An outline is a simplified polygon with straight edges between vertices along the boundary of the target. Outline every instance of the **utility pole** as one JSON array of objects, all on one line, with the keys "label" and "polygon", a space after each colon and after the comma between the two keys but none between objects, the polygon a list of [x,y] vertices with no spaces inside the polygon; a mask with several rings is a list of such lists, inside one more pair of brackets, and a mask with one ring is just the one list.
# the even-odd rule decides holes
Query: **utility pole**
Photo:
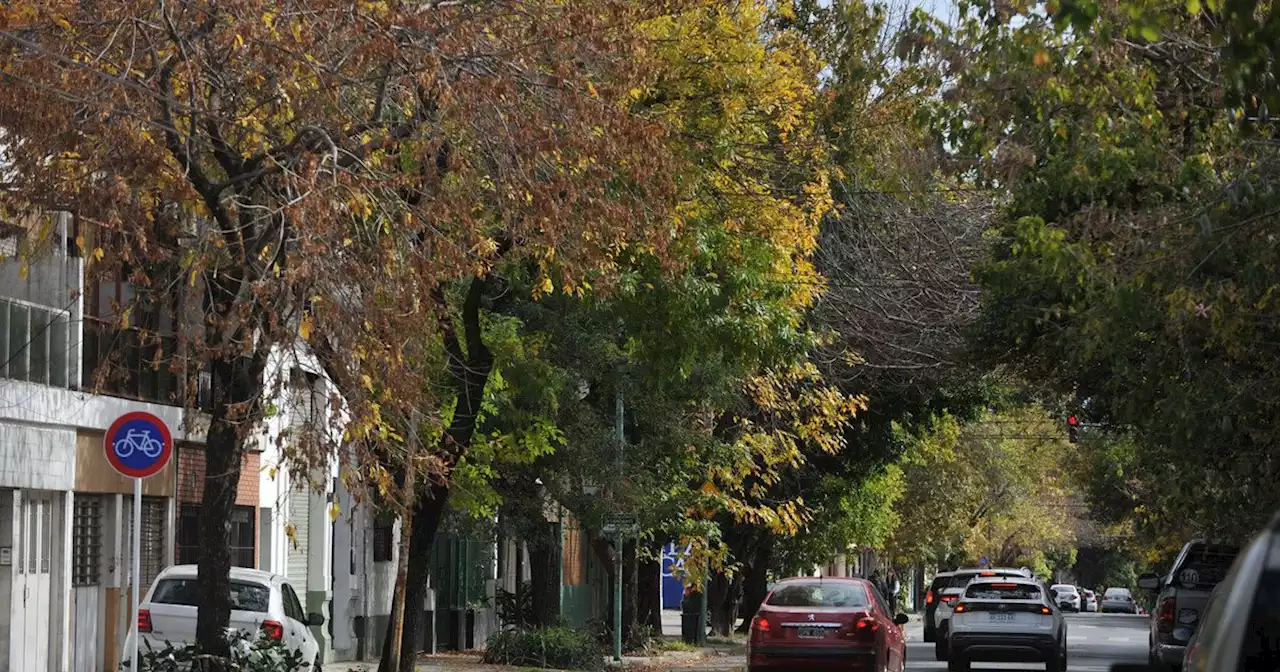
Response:
[{"label": "utility pole", "polygon": [[[615,527],[614,582],[614,625],[613,660],[620,663],[622,659],[622,637],[623,561],[624,539],[622,525]],[[624,443],[625,439],[623,426],[624,416],[624,403],[620,387],[616,395],[615,427],[617,443],[617,458],[619,474],[622,475]]]}]

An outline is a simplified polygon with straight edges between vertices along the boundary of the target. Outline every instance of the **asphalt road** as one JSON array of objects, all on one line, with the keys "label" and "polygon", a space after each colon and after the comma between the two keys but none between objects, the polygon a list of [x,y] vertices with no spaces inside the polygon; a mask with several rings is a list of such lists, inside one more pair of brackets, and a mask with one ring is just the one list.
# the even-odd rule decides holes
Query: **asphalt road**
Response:
[{"label": "asphalt road", "polygon": [[[1116,614],[1081,613],[1068,615],[1068,672],[1108,672],[1113,663],[1141,663],[1147,661],[1148,617]],[[945,671],[947,663],[934,661],[934,644],[923,642],[920,624],[913,621],[907,628],[908,648],[907,652],[908,672]],[[1006,672],[1041,671],[1045,669],[1043,664],[999,663],[973,663],[972,672]]]}]

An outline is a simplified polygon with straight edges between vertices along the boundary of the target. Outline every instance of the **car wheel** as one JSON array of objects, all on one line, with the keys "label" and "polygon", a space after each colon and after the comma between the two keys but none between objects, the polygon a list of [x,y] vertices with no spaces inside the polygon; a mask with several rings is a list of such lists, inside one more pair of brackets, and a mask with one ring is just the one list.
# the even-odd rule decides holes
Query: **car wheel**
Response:
[{"label": "car wheel", "polygon": [[935,643],[935,659],[938,661],[947,661],[948,649],[945,638],[939,638]]},{"label": "car wheel", "polygon": [[1046,672],[1067,672],[1067,653],[1065,644],[1062,644],[1054,654],[1053,659],[1046,662]]},{"label": "car wheel", "polygon": [[967,659],[959,658],[948,660],[948,672],[969,672],[970,668],[970,663]]}]

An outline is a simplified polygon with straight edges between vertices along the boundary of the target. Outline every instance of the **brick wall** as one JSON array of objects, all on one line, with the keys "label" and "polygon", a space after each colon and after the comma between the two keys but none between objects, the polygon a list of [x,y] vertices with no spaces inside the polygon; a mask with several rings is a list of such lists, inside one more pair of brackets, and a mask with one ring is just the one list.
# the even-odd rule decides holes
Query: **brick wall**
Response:
[{"label": "brick wall", "polygon": [[[178,452],[178,498],[179,502],[198,503],[202,501],[205,472],[205,458],[203,446],[182,445]],[[250,451],[243,456],[240,476],[238,483],[236,501],[236,505],[258,507],[259,503],[260,463],[261,457],[259,452]]]}]

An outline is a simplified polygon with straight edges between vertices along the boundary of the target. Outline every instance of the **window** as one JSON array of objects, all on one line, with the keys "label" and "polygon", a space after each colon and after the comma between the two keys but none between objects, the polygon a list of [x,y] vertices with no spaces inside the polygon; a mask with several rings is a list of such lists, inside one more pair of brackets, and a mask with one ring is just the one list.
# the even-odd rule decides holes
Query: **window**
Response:
[{"label": "window", "polygon": [[393,558],[395,516],[389,512],[377,512],[375,519],[373,534],[373,561],[378,562],[391,562]]},{"label": "window", "polygon": [[[185,364],[179,355],[174,318],[178,313],[177,297],[159,303],[138,296],[130,283],[113,278],[86,281],[83,329],[84,333],[83,366],[86,376],[86,384],[102,393],[166,404],[179,404],[185,388],[178,383],[186,373]],[[121,313],[128,309],[130,328],[122,329],[118,326]]]},{"label": "window", "polygon": [[308,620],[300,601],[291,585],[287,583],[282,583],[282,594],[284,607],[286,616],[306,625]]},{"label": "window", "polygon": [[969,586],[964,596],[968,599],[997,600],[1042,600],[1042,591],[1038,586],[1029,584],[1011,583],[976,583]]},{"label": "window", "polygon": [[[254,507],[236,506],[231,513],[229,543],[232,565],[242,567],[256,567],[255,552],[256,526]],[[199,534],[200,506],[193,504],[182,504],[178,523],[177,564],[198,564],[201,545]]]},{"label": "window", "polygon": [[0,377],[67,388],[72,384],[74,373],[71,368],[73,346],[70,341],[69,317],[67,312],[8,299],[0,299]]},{"label": "window", "polygon": [[99,495],[76,495],[74,504],[73,527],[73,586],[87,586],[98,585],[100,581],[102,534],[102,501]]},{"label": "window", "polygon": [[1238,548],[1203,544],[1193,544],[1172,576],[1173,581],[1183,587],[1200,590],[1210,590],[1223,580],[1238,554]]},{"label": "window", "polygon": [[[157,585],[150,602],[154,604],[161,604],[199,607],[200,603],[197,578],[182,578],[164,579]],[[241,581],[230,581],[230,597],[233,610],[255,612],[267,612],[270,604],[270,589],[260,584]]]},{"label": "window", "polygon": [[785,585],[778,588],[768,597],[767,604],[774,606],[793,607],[844,607],[865,608],[870,606],[870,600],[864,588],[859,584],[839,582],[827,582],[825,583],[800,583]]}]

